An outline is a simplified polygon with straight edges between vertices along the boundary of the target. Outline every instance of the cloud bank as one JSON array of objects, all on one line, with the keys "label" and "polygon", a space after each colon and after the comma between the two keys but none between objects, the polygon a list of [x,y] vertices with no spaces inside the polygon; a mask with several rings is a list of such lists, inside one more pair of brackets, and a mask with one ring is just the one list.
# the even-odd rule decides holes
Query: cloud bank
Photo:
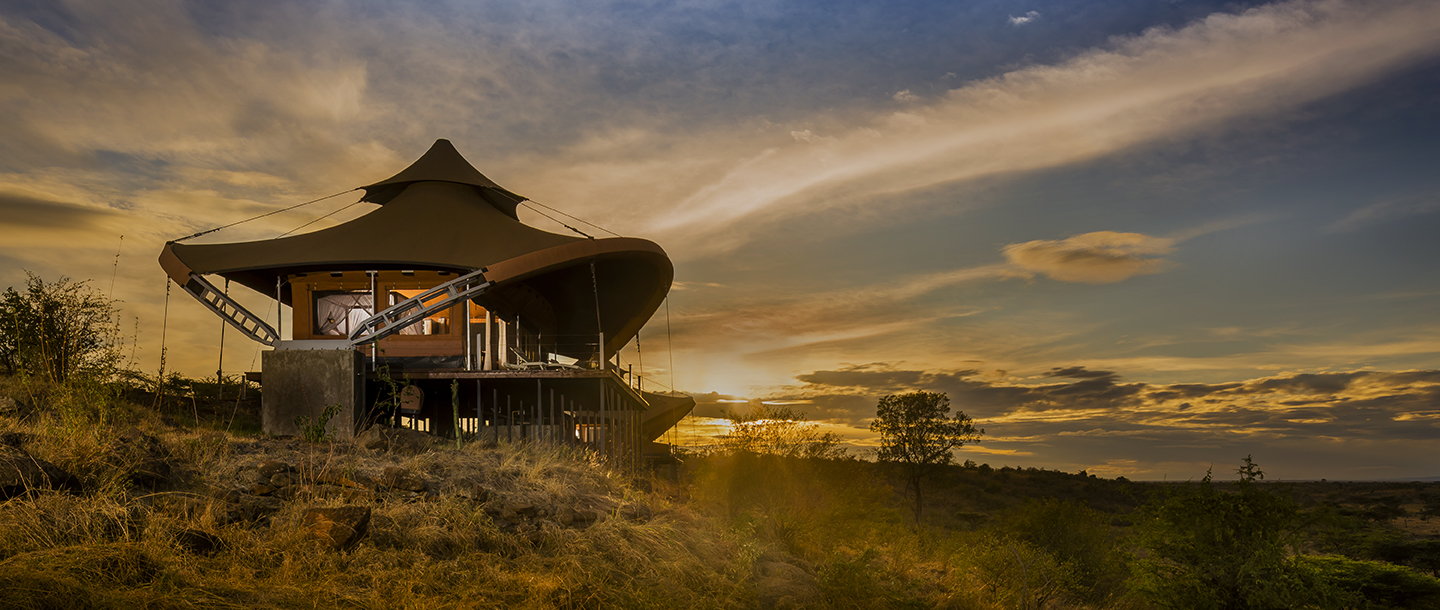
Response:
[{"label": "cloud bank", "polygon": [[[1033,376],[1018,377],[1002,371],[913,369],[882,362],[809,372],[795,377],[803,385],[769,400],[807,400],[810,417],[852,427],[865,427],[880,396],[919,390],[947,392],[955,408],[970,415],[991,434],[990,447],[1049,456],[1070,471],[1098,467],[1103,473],[1159,477],[1165,469],[1187,464],[1202,474],[1207,461],[1230,463],[1249,452],[1265,453],[1288,477],[1354,477],[1359,478],[1432,476],[1440,464],[1426,453],[1401,469],[1392,465],[1384,472],[1365,465],[1384,443],[1419,446],[1440,441],[1440,370],[1291,373],[1233,382],[1208,384],[1124,382],[1118,373],[1079,366],[1056,367]],[[1330,453],[1322,457],[1301,451],[1298,457],[1277,457],[1277,448],[1309,445]],[[1106,462],[1132,460],[1124,469]],[[1064,461],[1084,454],[1085,460]]]}]

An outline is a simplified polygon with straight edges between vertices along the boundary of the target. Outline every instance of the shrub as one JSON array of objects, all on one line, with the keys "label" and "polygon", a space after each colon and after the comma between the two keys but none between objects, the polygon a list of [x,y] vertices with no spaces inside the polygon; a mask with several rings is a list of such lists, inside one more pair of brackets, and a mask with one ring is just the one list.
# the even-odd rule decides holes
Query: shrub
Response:
[{"label": "shrub", "polygon": [[100,294],[83,282],[72,282],[64,276],[51,284],[28,272],[26,286],[22,292],[10,286],[0,298],[0,367],[9,372],[18,372],[34,376],[55,384],[63,384],[78,376],[107,381],[120,367],[119,342],[116,301]]}]

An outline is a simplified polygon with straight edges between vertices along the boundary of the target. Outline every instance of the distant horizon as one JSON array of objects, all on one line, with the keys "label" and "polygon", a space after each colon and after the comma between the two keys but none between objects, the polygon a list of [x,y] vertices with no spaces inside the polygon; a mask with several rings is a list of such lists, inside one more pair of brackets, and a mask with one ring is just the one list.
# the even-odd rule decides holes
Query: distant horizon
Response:
[{"label": "distant horizon", "polygon": [[[1103,1],[832,3],[604,4],[267,3],[266,9],[220,4],[98,6],[0,1],[0,111],[13,118],[0,126],[0,286],[23,286],[26,269],[50,281],[66,274],[118,299],[140,369],[158,371],[163,337],[169,370],[200,378],[259,369],[259,346],[229,333],[221,351],[222,322],[168,284],[156,260],[163,243],[390,177],[444,137],[480,171],[507,189],[615,232],[659,243],[676,265],[670,298],[620,357],[643,368],[648,385],[692,391],[700,419],[731,405],[789,405],[854,444],[874,445],[867,426],[880,396],[918,390],[944,392],[988,434],[963,454],[1127,478],[1203,470],[1253,455],[1262,468],[1300,478],[1399,480],[1440,472],[1440,223],[1440,4],[1421,0]],[[193,243],[258,240],[345,223],[376,208],[347,195],[197,237]],[[236,287],[240,303],[274,319],[272,297]],[[522,222],[569,235],[564,226],[523,207]]]}]

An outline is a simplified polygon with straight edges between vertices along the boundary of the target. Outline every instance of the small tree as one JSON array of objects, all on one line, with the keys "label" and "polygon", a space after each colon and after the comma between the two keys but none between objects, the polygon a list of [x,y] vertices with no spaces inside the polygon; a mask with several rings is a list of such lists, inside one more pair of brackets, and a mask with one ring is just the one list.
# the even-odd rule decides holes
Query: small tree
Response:
[{"label": "small tree", "polygon": [[830,459],[844,458],[847,450],[840,445],[840,437],[832,432],[820,432],[818,424],[808,421],[806,414],[784,407],[772,407],[765,405],[759,405],[744,414],[727,409],[721,416],[732,423],[729,433],[717,437],[718,444],[717,451],[730,454],[743,452],[791,457]]},{"label": "small tree", "polygon": [[876,419],[870,424],[870,430],[880,434],[882,445],[877,456],[880,461],[896,462],[904,466],[907,489],[913,491],[915,524],[919,525],[922,512],[921,480],[936,467],[953,463],[953,450],[967,443],[978,443],[985,430],[974,427],[972,419],[959,411],[952,419],[949,415],[951,408],[948,396],[943,393],[919,391],[906,394],[885,396],[878,402]]},{"label": "small tree", "polygon": [[24,292],[9,287],[0,298],[0,369],[34,375],[52,383],[63,384],[77,376],[105,379],[119,367],[117,326],[115,301],[90,288],[85,281],[73,282],[63,276],[50,284],[28,272]]}]

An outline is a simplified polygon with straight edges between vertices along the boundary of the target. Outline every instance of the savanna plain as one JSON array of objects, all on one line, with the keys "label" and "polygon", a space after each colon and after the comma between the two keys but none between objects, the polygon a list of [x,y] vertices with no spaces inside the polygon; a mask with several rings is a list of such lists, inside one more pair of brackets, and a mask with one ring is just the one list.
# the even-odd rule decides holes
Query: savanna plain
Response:
[{"label": "savanna plain", "polygon": [[483,444],[379,426],[352,440],[332,438],[317,421],[299,438],[270,438],[259,431],[259,393],[236,378],[204,381],[136,371],[112,305],[82,283],[33,279],[25,290],[9,290],[0,305],[0,467],[0,607],[13,608],[1440,608],[1440,485],[1426,482],[1272,482],[1250,456],[1189,482],[1146,482],[1030,468],[941,461],[920,475],[905,465],[850,452],[795,413],[733,414],[734,432],[702,450],[681,451],[677,463],[639,470],[613,468],[593,452],[524,442]]}]

